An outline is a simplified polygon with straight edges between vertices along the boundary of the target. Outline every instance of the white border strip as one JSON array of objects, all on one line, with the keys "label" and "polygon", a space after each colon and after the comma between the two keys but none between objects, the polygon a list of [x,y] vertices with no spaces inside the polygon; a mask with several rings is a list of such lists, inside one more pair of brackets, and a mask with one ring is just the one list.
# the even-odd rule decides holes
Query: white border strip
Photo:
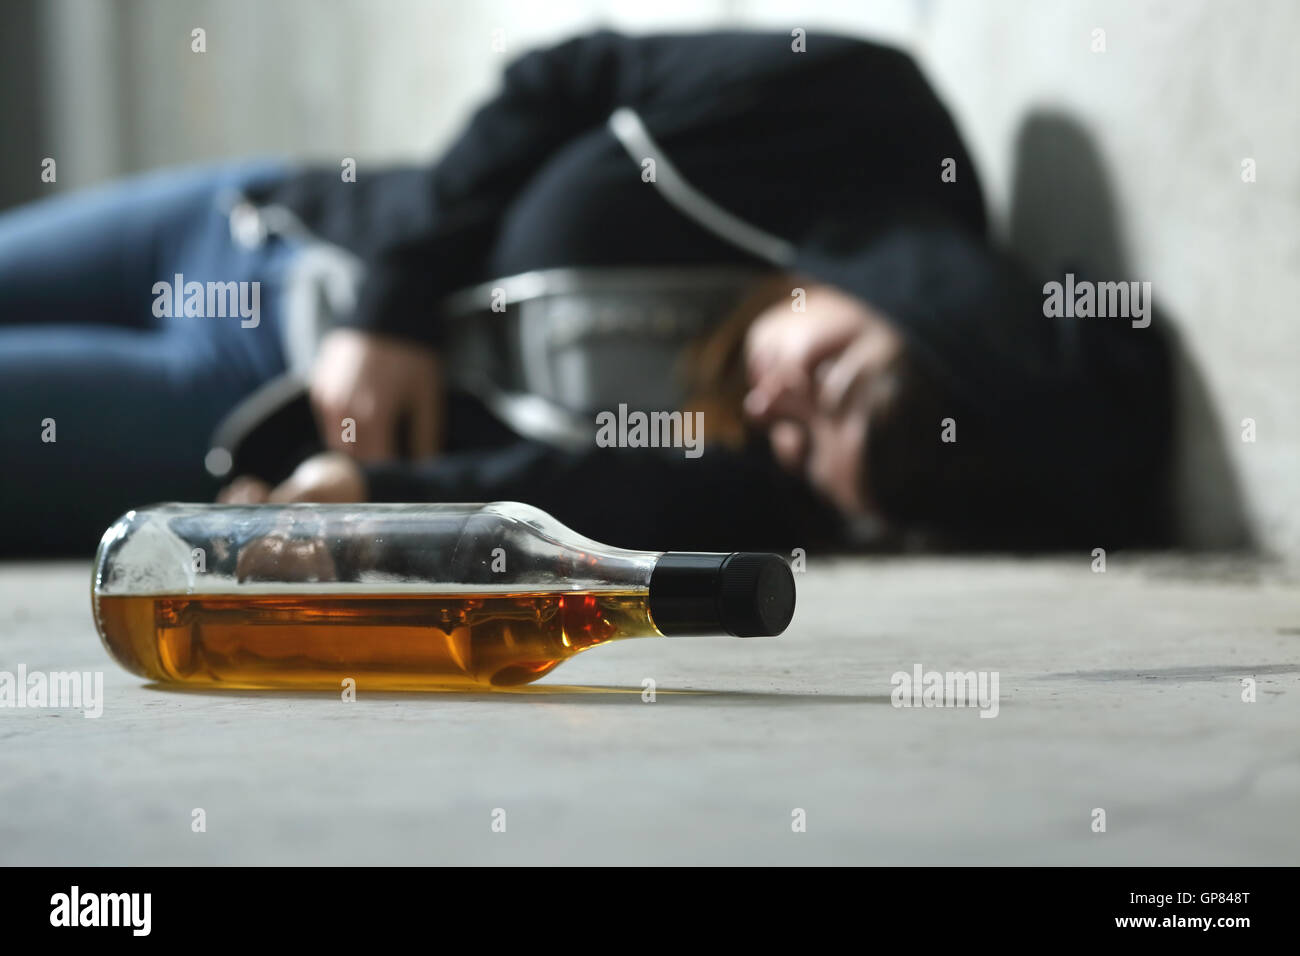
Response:
[{"label": "white border strip", "polygon": [[789,267],[795,259],[795,247],[791,243],[764,231],[728,212],[692,186],[667,158],[648,132],[638,114],[630,108],[623,107],[614,111],[609,118],[608,125],[613,134],[637,163],[649,158],[654,159],[656,170],[655,185],[667,201],[692,220],[730,243],[778,266]]}]

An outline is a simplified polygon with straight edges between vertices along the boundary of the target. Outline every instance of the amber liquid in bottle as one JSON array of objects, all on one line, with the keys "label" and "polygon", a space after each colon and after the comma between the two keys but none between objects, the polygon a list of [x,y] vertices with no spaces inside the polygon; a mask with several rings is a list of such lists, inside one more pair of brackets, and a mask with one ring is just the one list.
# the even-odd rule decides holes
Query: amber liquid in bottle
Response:
[{"label": "amber liquid in bottle", "polygon": [[95,611],[104,641],[115,658],[129,670],[158,681],[239,688],[302,688],[339,689],[346,678],[354,679],[359,690],[467,689],[514,686],[534,681],[582,650],[623,637],[657,636],[644,592],[587,591],[498,593],[429,596],[404,593],[349,594],[327,593],[212,595],[95,595]]}]

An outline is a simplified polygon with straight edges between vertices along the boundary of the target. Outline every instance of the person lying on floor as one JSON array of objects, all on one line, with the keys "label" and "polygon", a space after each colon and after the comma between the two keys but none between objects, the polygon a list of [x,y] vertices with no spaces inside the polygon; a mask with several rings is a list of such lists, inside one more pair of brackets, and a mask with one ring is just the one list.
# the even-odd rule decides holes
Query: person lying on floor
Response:
[{"label": "person lying on floor", "polygon": [[[906,54],[859,39],[812,33],[801,50],[786,34],[718,33],[634,37],[602,31],[524,55],[506,69],[503,86],[432,166],[356,173],[258,163],[152,175],[102,191],[33,205],[0,218],[0,392],[10,410],[0,428],[16,459],[1,477],[11,548],[83,547],[123,509],[155,500],[212,498],[219,484],[203,467],[213,430],[243,398],[300,361],[305,328],[331,324],[311,356],[309,394],[322,450],[281,476],[226,475],[221,501],[526,500],[594,538],[629,547],[702,550],[848,546],[864,525],[956,546],[1031,547],[1161,543],[1166,533],[1162,492],[1172,430],[1168,347],[1159,327],[1135,328],[1125,320],[1046,318],[1042,292],[989,240],[978,175],[949,115]],[[171,279],[259,283],[260,315],[195,319],[154,288]],[[627,424],[635,411],[672,421],[666,447],[648,447]],[[58,443],[33,445],[32,421],[58,421]]]}]

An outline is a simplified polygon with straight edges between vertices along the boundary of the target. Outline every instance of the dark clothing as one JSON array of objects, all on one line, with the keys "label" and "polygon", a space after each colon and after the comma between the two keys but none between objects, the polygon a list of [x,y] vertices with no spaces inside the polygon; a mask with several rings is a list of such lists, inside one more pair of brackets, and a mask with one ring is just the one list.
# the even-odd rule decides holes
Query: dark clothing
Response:
[{"label": "dark clothing", "polygon": [[[604,124],[616,107],[632,107],[689,182],[733,214],[799,245],[834,223],[850,226],[860,240],[885,233],[896,224],[932,214],[979,235],[985,227],[977,176],[951,120],[909,57],[898,51],[857,39],[815,34],[807,39],[807,52],[793,53],[787,34],[733,33],[631,37],[603,31],[525,55],[508,67],[500,94],[478,110],[449,151],[431,168],[359,174],[357,183],[343,183],[337,168],[304,173],[254,197],[289,206],[322,237],[359,253],[370,267],[352,325],[436,343],[440,337],[436,304],[448,293],[486,279],[552,266],[754,263],[754,259],[689,221],[665,202]],[[954,158],[959,174],[957,183],[941,182],[941,163]]]},{"label": "dark clothing", "polygon": [[367,467],[373,501],[425,501],[518,500],[537,506],[580,532],[608,544],[648,550],[791,550],[844,545],[844,522],[833,509],[817,500],[801,480],[775,467],[765,445],[756,443],[740,451],[710,445],[699,459],[686,459],[681,449],[599,448],[576,454],[540,442],[517,439],[470,396],[452,392],[448,406],[448,452],[423,463],[394,462]]},{"label": "dark clothing", "polygon": [[[289,207],[318,237],[358,253],[367,266],[352,326],[437,346],[445,340],[439,304],[447,294],[487,279],[558,266],[773,265],[712,234],[669,203],[606,124],[612,110],[629,107],[686,180],[720,207],[795,247],[794,273],[839,286],[883,311],[954,399],[966,463],[995,460],[1025,488],[1018,526],[1036,531],[1035,544],[1117,544],[1150,537],[1139,516],[1160,491],[1148,481],[1165,459],[1169,429],[1169,372],[1159,332],[1099,318],[1065,325],[1043,318],[1041,292],[988,245],[978,178],[950,118],[906,54],[860,40],[813,33],[796,53],[787,34],[744,33],[635,37],[602,32],[525,55],[508,68],[501,93],[476,112],[464,133],[432,167],[359,172],[357,182],[343,182],[338,167],[247,178],[220,171],[156,191],[146,182],[18,211],[0,219],[0,386],[13,432],[3,443],[18,452],[4,487],[9,550],[87,549],[114,514],[161,498],[204,497],[216,489],[202,470],[203,440],[232,403],[283,368],[273,299],[297,240],[276,238],[256,249],[239,248],[213,202],[218,186],[238,185],[253,201]],[[698,459],[671,448],[561,450],[514,436],[465,395],[451,394],[447,451],[424,463],[393,462],[366,468],[374,500],[526,501],[596,539],[625,547],[704,550],[826,548],[843,542],[844,521],[803,482],[777,468],[761,435],[741,452],[710,444]],[[244,330],[233,320],[151,320],[147,290],[176,271],[196,280],[265,282],[263,328]],[[963,474],[926,446],[927,474],[956,477],[920,495],[920,510],[956,525],[975,515],[991,545],[988,498],[964,497]],[[58,444],[38,445],[33,436],[42,417],[57,418]]]},{"label": "dark clothing", "polygon": [[[492,278],[547,267],[691,264],[767,265],[696,224],[666,202],[605,124],[618,106],[635,109],[652,137],[688,181],[729,212],[796,245],[816,246],[847,231],[865,242],[913,221],[936,222],[978,244],[986,225],[977,177],[951,119],[909,57],[895,50],[852,38],[814,34],[797,54],[787,34],[742,33],[633,37],[603,31],[525,55],[507,69],[501,93],[476,112],[464,133],[434,167],[359,174],[357,183],[343,183],[336,169],[307,172],[252,197],[290,207],[319,235],[359,253],[369,265],[352,325],[438,345],[443,339],[437,302],[452,291]],[[578,454],[523,440],[470,451],[452,442],[447,454],[418,465],[398,462],[366,468],[372,496],[378,500],[525,500],[601,540],[632,547],[707,548],[823,546],[841,539],[844,524],[804,483],[778,470],[761,437],[741,453],[712,445],[701,458],[687,460],[679,450],[592,448]],[[941,180],[942,163],[956,161],[957,183]]]}]

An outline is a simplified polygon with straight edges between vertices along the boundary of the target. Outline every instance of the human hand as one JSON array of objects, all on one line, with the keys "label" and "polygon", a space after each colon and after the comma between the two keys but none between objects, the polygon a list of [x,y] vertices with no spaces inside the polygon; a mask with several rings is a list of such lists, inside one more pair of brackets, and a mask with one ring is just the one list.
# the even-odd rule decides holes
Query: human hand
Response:
[{"label": "human hand", "polygon": [[784,304],[774,306],[755,319],[745,338],[745,361],[750,390],[745,399],[745,410],[750,417],[765,424],[785,418],[806,419],[820,411],[833,411],[845,398],[848,391],[875,352],[893,350],[884,322],[868,305],[829,286],[814,285],[807,290],[805,312],[797,313]]},{"label": "human hand", "polygon": [[[436,452],[441,442],[443,389],[440,360],[436,352],[420,344],[341,327],[328,333],[321,342],[310,384],[310,397],[320,433],[328,448],[350,455],[363,462],[397,458],[403,443],[411,458],[428,458]],[[343,419],[353,419],[355,441],[345,441]]]},{"label": "human hand", "polygon": [[219,502],[231,504],[314,502],[358,502],[366,500],[367,492],[363,473],[357,462],[349,456],[338,452],[328,452],[313,456],[303,461],[285,481],[274,487],[258,478],[242,476],[223,489],[217,498]]}]

